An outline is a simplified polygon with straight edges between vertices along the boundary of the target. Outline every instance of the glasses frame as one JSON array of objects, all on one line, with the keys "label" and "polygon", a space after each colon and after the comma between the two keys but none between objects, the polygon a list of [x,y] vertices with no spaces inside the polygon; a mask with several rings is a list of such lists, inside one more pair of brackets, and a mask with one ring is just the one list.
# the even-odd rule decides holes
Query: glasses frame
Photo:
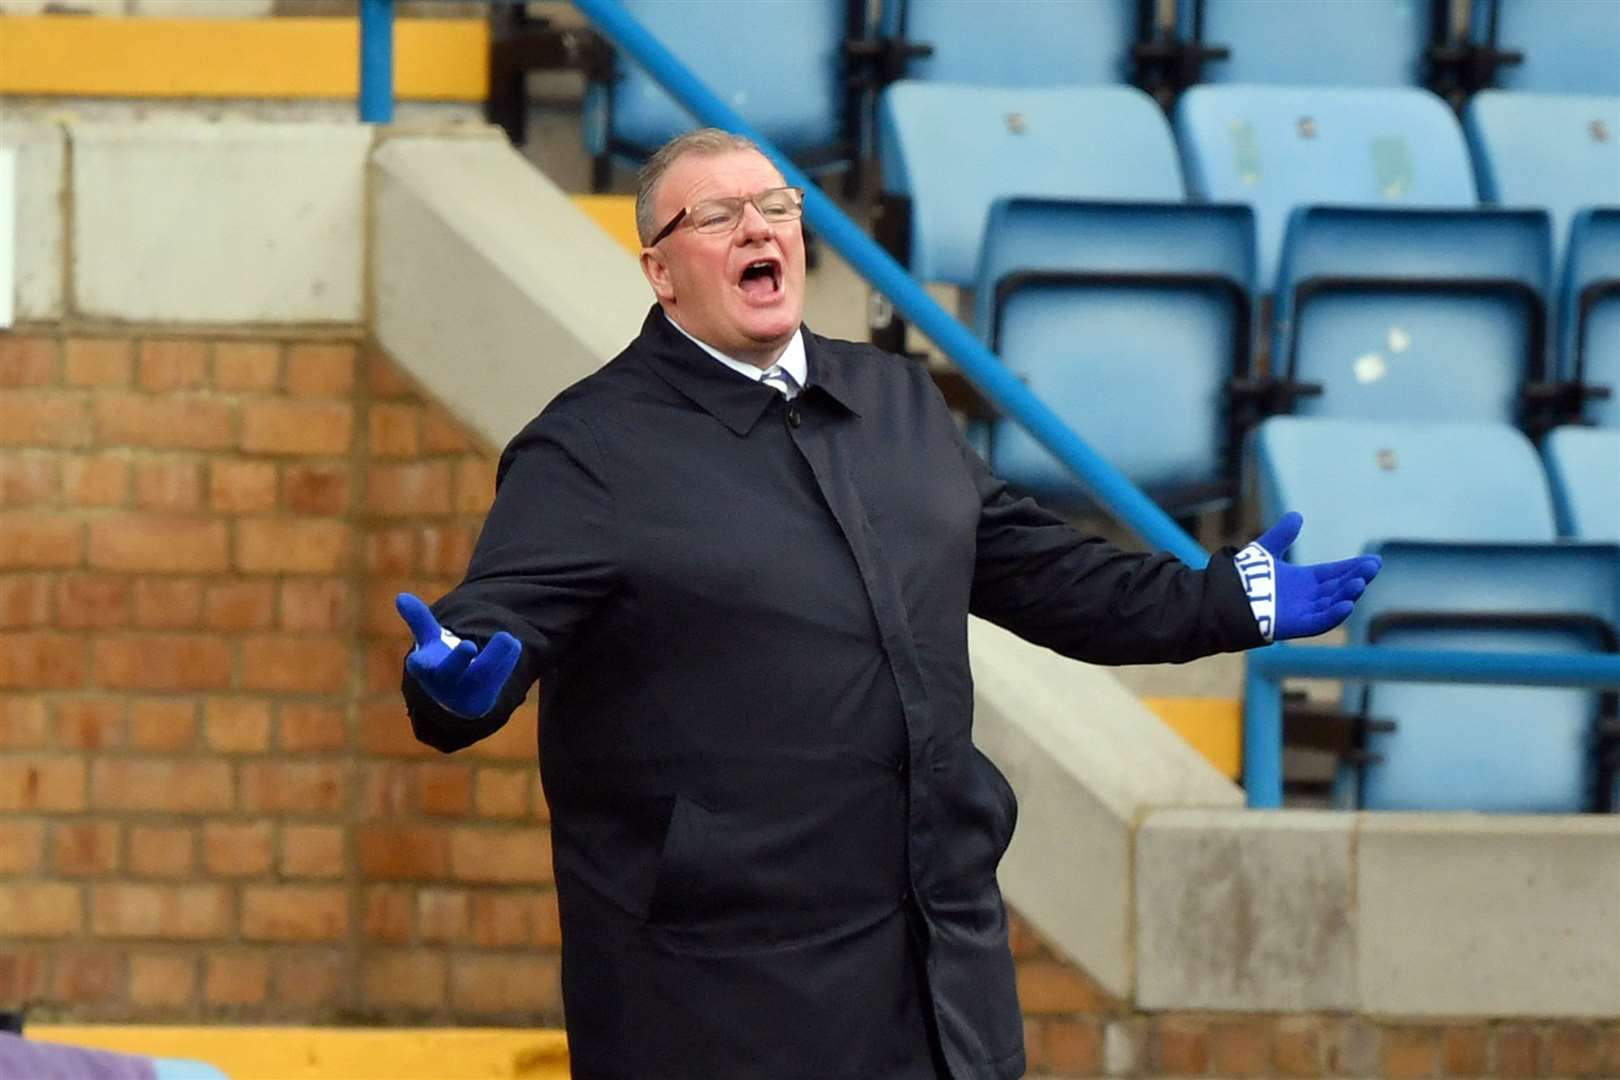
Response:
[{"label": "glasses frame", "polygon": [[748,205],[752,205],[764,218],[764,210],[759,206],[758,199],[779,192],[786,191],[795,193],[798,215],[788,220],[798,220],[803,214],[804,189],[793,185],[785,185],[766,189],[747,196],[735,196],[703,200],[693,206],[683,207],[658,233],[648,244],[650,249],[672,234],[681,223],[686,220],[692,209],[707,203],[737,203],[738,214],[737,221],[726,232],[734,231],[742,221],[742,211]]}]

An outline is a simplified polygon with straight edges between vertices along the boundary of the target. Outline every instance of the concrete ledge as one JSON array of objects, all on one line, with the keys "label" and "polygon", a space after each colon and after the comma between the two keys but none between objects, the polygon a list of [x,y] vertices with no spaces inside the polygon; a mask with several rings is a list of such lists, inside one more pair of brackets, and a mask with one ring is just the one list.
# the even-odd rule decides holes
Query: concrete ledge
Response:
[{"label": "concrete ledge", "polygon": [[60,125],[48,122],[4,118],[5,109],[0,109],[0,145],[17,150],[14,316],[18,320],[51,320],[60,318],[64,310],[63,283],[65,234],[63,212],[65,174],[66,136]]}]

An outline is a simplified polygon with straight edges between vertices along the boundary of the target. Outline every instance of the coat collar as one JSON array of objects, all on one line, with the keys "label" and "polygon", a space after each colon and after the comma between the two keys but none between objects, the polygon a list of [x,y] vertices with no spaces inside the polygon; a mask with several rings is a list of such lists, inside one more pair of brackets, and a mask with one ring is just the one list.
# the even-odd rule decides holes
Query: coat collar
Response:
[{"label": "coat collar", "polygon": [[[780,396],[776,389],[740,374],[717,362],[671,324],[656,303],[647,315],[638,339],[654,371],[676,390],[715,417],[738,435],[747,435],[773,401]],[[820,339],[801,326],[806,352],[808,383],[800,399],[810,395],[822,396],[847,412],[858,416],[838,362],[821,343]]]}]

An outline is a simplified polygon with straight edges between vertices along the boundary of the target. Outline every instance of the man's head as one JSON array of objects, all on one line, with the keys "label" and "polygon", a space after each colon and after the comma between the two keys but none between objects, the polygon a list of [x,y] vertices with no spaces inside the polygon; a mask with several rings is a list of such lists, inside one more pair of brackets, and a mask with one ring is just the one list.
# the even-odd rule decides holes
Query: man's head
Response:
[{"label": "man's head", "polygon": [[[653,155],[640,174],[636,210],[642,269],[665,312],[689,333],[727,355],[765,367],[774,362],[801,323],[805,275],[803,238],[794,200],[791,212],[782,195],[760,197],[786,185],[780,173],[749,140],[715,129],[702,129],[677,137]],[[738,199],[745,200],[733,226],[725,227]],[[678,215],[684,215],[666,235],[658,236]]]}]

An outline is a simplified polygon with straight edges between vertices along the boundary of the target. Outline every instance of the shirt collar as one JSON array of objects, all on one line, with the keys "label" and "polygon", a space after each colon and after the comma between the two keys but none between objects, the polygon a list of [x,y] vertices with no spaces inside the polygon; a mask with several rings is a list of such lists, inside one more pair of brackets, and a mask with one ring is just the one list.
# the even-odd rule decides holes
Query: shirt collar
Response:
[{"label": "shirt collar", "polygon": [[[806,356],[802,328],[795,332],[782,354],[772,367],[779,367],[794,379],[798,387],[804,388],[808,385]],[[671,325],[709,355],[732,370],[756,381],[761,381],[770,369],[736,360],[694,336],[673,319],[668,319]]]}]

